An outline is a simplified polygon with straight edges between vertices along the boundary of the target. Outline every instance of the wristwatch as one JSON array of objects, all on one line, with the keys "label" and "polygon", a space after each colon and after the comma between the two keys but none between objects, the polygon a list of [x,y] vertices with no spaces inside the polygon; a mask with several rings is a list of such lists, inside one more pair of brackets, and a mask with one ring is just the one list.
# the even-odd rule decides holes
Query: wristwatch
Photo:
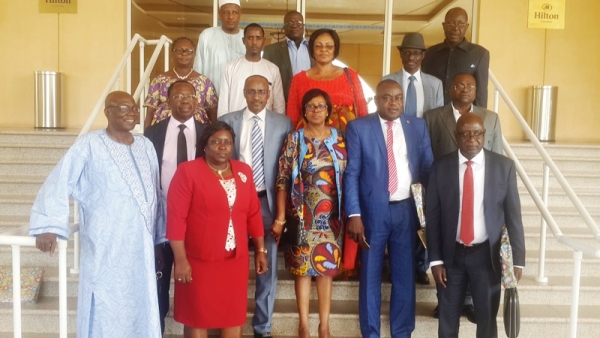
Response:
[{"label": "wristwatch", "polygon": [[263,247],[261,248],[259,248],[255,251],[263,253],[266,255],[267,253],[267,249]]}]

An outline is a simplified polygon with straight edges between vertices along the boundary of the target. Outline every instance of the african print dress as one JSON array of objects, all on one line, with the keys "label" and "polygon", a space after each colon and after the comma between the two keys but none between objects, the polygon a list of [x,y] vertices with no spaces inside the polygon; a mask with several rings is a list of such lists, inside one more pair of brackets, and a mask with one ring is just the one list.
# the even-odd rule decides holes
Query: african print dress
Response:
[{"label": "african print dress", "polygon": [[[343,230],[341,214],[341,178],[346,165],[346,153],[344,136],[338,131],[332,128],[332,135],[322,142],[303,136],[303,133],[294,132],[289,135],[281,157],[277,185],[280,190],[285,187],[287,191],[291,193],[291,200],[299,201],[294,194],[300,186],[300,178],[303,185],[303,207],[305,226],[308,230],[308,244],[303,246],[284,245],[285,268],[293,274],[304,276],[336,276],[340,271],[340,267],[342,252]],[[297,171],[298,161],[293,159],[298,157],[302,158],[302,165]],[[296,141],[301,140],[299,155]],[[294,174],[299,172],[299,176]]]}]

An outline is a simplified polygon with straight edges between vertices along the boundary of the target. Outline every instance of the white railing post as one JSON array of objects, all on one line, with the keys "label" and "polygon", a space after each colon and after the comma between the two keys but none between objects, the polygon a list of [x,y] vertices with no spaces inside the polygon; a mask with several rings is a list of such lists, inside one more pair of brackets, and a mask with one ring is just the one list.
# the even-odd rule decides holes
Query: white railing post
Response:
[{"label": "white railing post", "polygon": [[572,293],[571,308],[569,330],[570,331],[569,338],[576,338],[577,334],[578,309],[579,303],[580,279],[581,277],[582,251],[574,251],[573,255],[574,263],[573,272],[572,289]]},{"label": "white railing post", "polygon": [[[67,324],[67,255],[67,241],[63,240],[58,240],[57,244],[59,257],[59,320],[60,338],[67,338],[68,331]],[[79,231],[75,234],[79,237]]]},{"label": "white railing post", "polygon": [[13,324],[14,338],[22,338],[22,323],[21,300],[21,283],[20,268],[21,264],[20,259],[20,245],[12,245],[12,267],[13,289]]},{"label": "white railing post", "polygon": [[170,67],[169,63],[170,59],[169,60],[170,54],[170,43],[167,41],[164,46],[164,70],[165,72],[169,71]]},{"label": "white railing post", "polygon": [[499,111],[499,95],[500,95],[497,89],[495,90],[494,91],[494,100],[493,111],[497,113],[498,115]]},{"label": "white railing post", "polygon": [[[69,269],[71,274],[79,274],[80,264],[80,235],[78,230],[73,236],[73,249],[74,247],[73,256],[73,268]],[[73,208],[73,220],[75,224],[79,224],[80,220],[79,209],[79,205],[77,201],[74,201]]]},{"label": "white railing post", "polygon": [[[539,257],[538,276],[535,277],[535,280],[540,283],[547,283],[548,279],[545,275],[545,262],[546,240],[547,224],[544,218],[541,217],[540,237],[539,252]],[[544,163],[543,166],[543,175],[542,196],[542,200],[544,205],[548,207],[549,178],[550,168]]]},{"label": "white railing post", "polygon": [[390,73],[391,43],[393,24],[393,12],[394,0],[386,0],[385,14],[384,19],[383,54],[383,58],[382,62],[383,64],[382,73],[382,77]]},{"label": "white railing post", "polygon": [[140,40],[139,45],[139,80],[141,81],[143,77],[145,65],[145,42]]}]

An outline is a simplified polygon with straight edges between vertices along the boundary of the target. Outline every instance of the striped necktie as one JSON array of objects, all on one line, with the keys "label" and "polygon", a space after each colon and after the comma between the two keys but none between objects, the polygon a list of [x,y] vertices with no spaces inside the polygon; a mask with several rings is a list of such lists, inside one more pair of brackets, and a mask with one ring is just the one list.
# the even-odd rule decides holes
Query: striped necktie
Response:
[{"label": "striped necktie", "polygon": [[409,78],[410,81],[407,90],[406,102],[404,112],[407,116],[412,116],[416,117],[417,115],[417,96],[414,82],[416,79],[412,74]]},{"label": "striped necktie", "polygon": [[252,167],[254,179],[255,184],[257,188],[262,188],[265,186],[264,167],[264,150],[262,133],[259,125],[260,121],[260,117],[256,115],[251,118],[255,121],[254,122],[251,133],[252,163]]}]

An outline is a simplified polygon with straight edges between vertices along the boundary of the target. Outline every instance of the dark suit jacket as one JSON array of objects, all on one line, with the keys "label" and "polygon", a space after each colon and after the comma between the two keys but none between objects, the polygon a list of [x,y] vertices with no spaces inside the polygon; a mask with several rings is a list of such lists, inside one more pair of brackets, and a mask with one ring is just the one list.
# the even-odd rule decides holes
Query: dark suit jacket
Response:
[{"label": "dark suit jacket", "polygon": [[[425,112],[423,117],[425,120],[431,141],[431,145],[435,161],[436,160],[448,153],[458,150],[458,146],[455,135],[456,126],[456,122],[451,104],[445,106],[433,109]],[[503,155],[503,147],[501,127],[499,119],[496,113],[481,107],[473,106],[473,112],[482,118],[486,132],[483,147],[488,150]]]},{"label": "dark suit jacket", "polygon": [[449,104],[451,100],[450,89],[454,76],[460,73],[467,73],[473,75],[476,81],[477,87],[477,94],[474,102],[476,106],[487,107],[488,95],[488,82],[490,55],[488,50],[481,46],[469,42],[465,39],[456,48],[452,49],[443,42],[439,44],[432,46],[427,50],[421,66],[422,71],[438,78],[442,81],[444,88],[444,104]]},{"label": "dark suit jacket", "polygon": [[[378,113],[374,113],[349,122],[346,131],[348,162],[344,175],[344,190],[345,210],[347,215],[360,214],[366,228],[376,227],[389,203],[388,183],[389,179],[386,144]],[[402,115],[400,119],[405,136],[409,165],[413,183],[421,182],[426,185],[433,160],[428,133],[423,119]]]},{"label": "dark suit jacket", "polygon": [[[293,71],[290,59],[288,47],[286,38],[282,41],[264,47],[263,58],[268,60],[278,66],[281,76],[286,104],[288,100],[288,96],[293,75]],[[311,63],[311,67],[314,66],[314,59],[310,58]]]},{"label": "dark suit jacket", "polygon": [[[484,149],[485,158],[484,205],[485,225],[489,238],[492,261],[490,263],[497,272],[501,268],[499,254],[500,250],[501,228],[505,223],[509,234],[512,249],[514,265],[525,266],[525,251],[524,232],[522,222],[520,201],[517,188],[515,163],[507,157],[493,153]],[[451,266],[454,256],[458,222],[459,222],[460,200],[458,150],[444,156],[435,162],[432,169],[426,196],[427,246],[429,261],[444,261],[445,266]]]},{"label": "dark suit jacket", "polygon": [[[287,116],[279,114],[273,111],[266,110],[265,127],[264,154],[264,172],[268,203],[272,215],[275,216],[277,211],[276,204],[276,192],[275,190],[278,171],[279,158],[284,141],[287,136],[293,129],[291,121]],[[228,123],[233,129],[236,135],[235,144],[232,155],[232,159],[240,160],[240,140],[243,121],[243,114],[245,109],[238,111],[229,113],[220,117],[219,120]]]},{"label": "dark suit jacket", "polygon": [[[167,128],[169,122],[172,117],[170,117],[162,121],[149,127],[144,130],[144,136],[148,138],[153,144],[156,151],[159,164],[159,169],[162,174],[162,161],[164,149],[165,140]],[[198,142],[206,125],[203,124],[194,119],[195,126],[196,132],[196,142]],[[200,157],[199,156],[199,150],[196,146],[196,158]]]}]

